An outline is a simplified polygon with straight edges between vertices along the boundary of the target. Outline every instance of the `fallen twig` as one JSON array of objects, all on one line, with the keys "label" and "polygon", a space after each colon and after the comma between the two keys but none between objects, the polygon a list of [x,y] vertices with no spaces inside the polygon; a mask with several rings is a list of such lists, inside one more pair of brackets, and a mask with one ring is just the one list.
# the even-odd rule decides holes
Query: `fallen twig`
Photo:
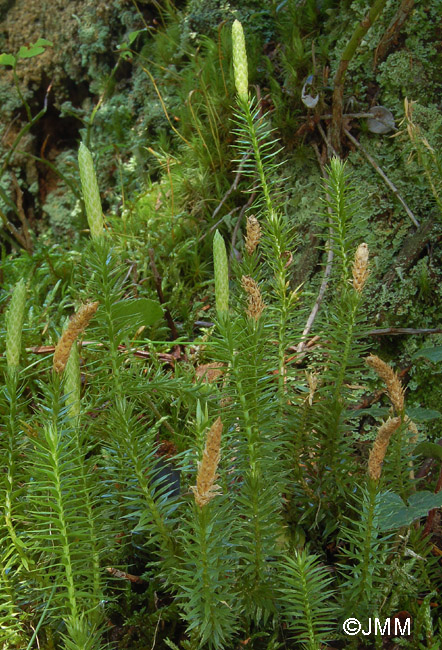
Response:
[{"label": "fallen twig", "polygon": [[234,255],[234,249],[236,241],[237,234],[244,214],[246,211],[252,204],[255,199],[256,195],[256,191],[253,191],[249,199],[246,204],[242,207],[236,223],[232,235],[232,240],[231,244],[232,248],[231,254]]},{"label": "fallen twig", "polygon": [[359,149],[381,177],[393,193],[403,206],[406,212],[416,227],[420,227],[420,224],[400,194],[397,188],[387,176],[368,152],[363,147],[357,139],[345,128],[343,130],[345,134],[355,146]]},{"label": "fallen twig", "polygon": [[5,227],[13,236],[18,243],[27,251],[27,246],[26,241],[24,237],[18,230],[11,221],[10,222],[6,216],[0,208],[0,219],[2,220]]},{"label": "fallen twig", "polygon": [[[342,116],[343,119],[348,118],[373,118],[373,113],[367,112],[362,112],[358,113],[344,113]],[[324,114],[319,116],[319,118],[323,120],[332,119],[332,114]]]},{"label": "fallen twig", "polygon": [[414,6],[415,0],[402,0],[401,4],[387,29],[383,35],[375,51],[373,68],[376,69],[379,61],[383,60],[394,44],[397,40],[401,28]]},{"label": "fallen twig", "polygon": [[340,153],[341,147],[341,141],[343,106],[344,86],[347,69],[359,45],[367,32],[384,8],[387,0],[374,0],[368,12],[362,20],[358,23],[351,36],[341,56],[338,67],[333,80],[332,112],[331,135],[331,141],[334,148]]},{"label": "fallen twig", "polygon": [[[148,359],[155,355],[160,360],[168,363],[173,366],[175,362],[179,357],[176,353],[152,353],[149,351],[133,348],[128,348],[124,345],[119,344],[118,349],[120,351],[133,354],[136,358]],[[26,352],[30,352],[34,354],[39,354],[44,355],[54,353],[55,349],[55,345],[43,345],[41,346],[34,346],[26,348]],[[81,347],[94,346],[98,348],[104,348],[105,344],[94,341],[81,341]],[[179,346],[175,346],[177,349]]]},{"label": "fallen twig", "polygon": [[[236,174],[233,182],[230,187],[224,195],[220,202],[212,214],[212,219],[214,219],[222,207],[229,196],[237,189],[242,173],[245,164],[251,154],[252,150],[250,149],[243,157],[240,164]],[[209,232],[212,232],[216,226],[212,226]]]},{"label": "fallen twig", "polygon": [[372,330],[366,333],[370,336],[387,335],[402,335],[407,334],[411,335],[426,334],[435,334],[442,333],[442,328],[406,328],[388,327],[390,328],[376,329]]},{"label": "fallen twig", "polygon": [[214,230],[229,216],[242,209],[241,208],[240,206],[236,206],[238,207],[233,208],[230,212],[226,214],[220,219],[206,232],[202,235],[198,241],[199,242],[203,241],[206,236]]},{"label": "fallen twig", "polygon": [[[324,296],[327,286],[332,268],[334,253],[331,243],[332,231],[330,225],[329,230],[329,238],[327,242],[327,246],[328,252],[326,265],[323,278],[317,298],[308,318],[302,334],[301,340],[297,347],[298,354],[302,352],[305,345],[305,340],[309,333],[316,318],[319,308]],[[323,176],[327,179],[327,173],[322,163],[317,145],[313,144]],[[326,194],[327,202],[330,203],[330,198]]]},{"label": "fallen twig", "polygon": [[124,579],[136,584],[144,584],[146,581],[142,578],[138,576],[133,575],[120,570],[113,567],[107,567],[106,570],[112,575],[117,578]]}]

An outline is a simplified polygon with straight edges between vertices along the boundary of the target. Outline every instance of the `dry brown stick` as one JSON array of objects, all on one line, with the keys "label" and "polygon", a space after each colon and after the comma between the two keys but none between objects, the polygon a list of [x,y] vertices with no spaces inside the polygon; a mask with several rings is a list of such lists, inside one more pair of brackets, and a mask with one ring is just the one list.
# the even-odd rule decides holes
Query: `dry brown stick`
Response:
[{"label": "dry brown stick", "polygon": [[133,575],[116,568],[112,567],[106,567],[106,570],[112,575],[117,578],[127,580],[132,583],[139,584],[143,584],[147,581],[138,576]]},{"label": "dry brown stick", "polygon": [[15,122],[19,119],[20,115],[18,112],[17,115],[11,120],[1,137],[0,142],[3,145],[6,140],[9,133],[11,129]]},{"label": "dry brown stick", "polygon": [[246,204],[242,207],[233,231],[232,235],[232,239],[231,246],[232,244],[232,249],[231,253],[234,254],[234,249],[236,241],[237,234],[244,214],[246,210],[250,207],[255,199],[256,194],[254,190]]},{"label": "dry brown stick", "polygon": [[420,224],[400,194],[397,188],[387,176],[368,152],[363,147],[355,137],[345,128],[343,130],[345,134],[355,146],[359,149],[381,177],[399,201],[403,206],[407,214],[416,227],[420,227]]},{"label": "dry brown stick", "polygon": [[[318,122],[317,126],[318,130],[326,145],[327,149],[327,155],[329,159],[333,155],[339,157],[338,153],[337,153],[323,129],[320,123]],[[322,171],[322,166],[320,162],[321,169]]]},{"label": "dry brown stick", "polygon": [[[135,357],[143,359],[148,359],[155,356],[149,351],[133,348],[128,348],[123,344],[118,345],[118,350],[127,353],[132,353]],[[38,346],[34,346],[26,348],[26,352],[30,352],[34,354],[39,354],[43,355],[48,354],[52,354],[55,350],[55,345],[42,345]],[[154,354],[159,360],[173,365],[177,359],[176,355],[169,353],[163,353],[159,352]],[[94,346],[97,348],[102,348],[106,347],[105,344],[94,341],[80,341],[80,347]]]},{"label": "dry brown stick", "polygon": [[364,18],[355,28],[342,54],[333,82],[332,112],[331,137],[332,144],[336,151],[340,152],[341,148],[342,122],[344,87],[346,73],[350,62],[363,38],[373,23],[382,11],[386,3],[386,0],[374,0],[373,4]]},{"label": "dry brown stick", "polygon": [[230,216],[241,209],[241,207],[237,206],[230,211],[221,218],[206,232],[202,235],[198,241],[199,242],[203,241],[207,235],[214,231],[228,216]]},{"label": "dry brown stick", "polygon": [[[373,113],[367,112],[362,112],[358,113],[344,113],[342,116],[343,120],[345,118],[373,118]],[[333,118],[332,114],[324,114],[319,116],[319,119],[325,120]]]},{"label": "dry brown stick", "polygon": [[166,302],[162,291],[162,279],[159,273],[155,263],[154,254],[154,249],[150,248],[149,247],[148,252],[150,260],[150,265],[152,270],[156,288],[157,293],[160,303],[165,309],[165,317],[170,330],[172,336],[172,340],[177,339],[179,335],[170,311],[165,303]]},{"label": "dry brown stick", "polygon": [[[323,278],[317,298],[308,318],[302,334],[301,340],[297,347],[297,352],[300,354],[305,346],[305,339],[309,334],[317,315],[321,303],[324,297],[332,267],[334,252],[331,244],[332,240],[332,230],[330,225],[329,230],[329,236],[327,244],[328,252],[326,265]],[[313,145],[323,176],[327,179],[327,173],[321,161],[319,151],[316,144]],[[331,203],[330,197],[326,194],[327,202]],[[330,212],[330,208],[328,208],[329,214]]]},{"label": "dry brown stick", "polygon": [[26,241],[24,237],[14,225],[12,222],[10,222],[6,216],[0,208],[0,217],[5,227],[11,234],[20,245],[27,251],[27,246]]},{"label": "dry brown stick", "polygon": [[367,332],[367,335],[373,336],[382,335],[402,335],[407,334],[411,335],[426,334],[435,334],[442,333],[442,328],[404,328],[388,327],[390,328],[377,329]]},{"label": "dry brown stick", "polygon": [[387,29],[383,35],[375,51],[373,68],[376,69],[378,62],[383,60],[397,39],[402,26],[413,8],[416,0],[402,0],[401,4]]},{"label": "dry brown stick", "polygon": [[[224,195],[217,207],[212,214],[212,219],[214,219],[227,199],[233,191],[237,189],[242,173],[242,171],[246,162],[250,156],[252,151],[251,149],[244,154],[234,180],[230,187]],[[210,232],[214,229],[213,226],[209,232]]]}]

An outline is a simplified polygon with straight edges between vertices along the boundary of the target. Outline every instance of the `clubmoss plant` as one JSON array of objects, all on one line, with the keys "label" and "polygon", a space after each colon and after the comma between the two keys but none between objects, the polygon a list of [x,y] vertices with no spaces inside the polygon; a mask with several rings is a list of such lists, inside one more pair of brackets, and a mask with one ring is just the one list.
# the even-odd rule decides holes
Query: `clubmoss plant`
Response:
[{"label": "clubmoss plant", "polygon": [[6,316],[6,358],[7,364],[3,386],[0,395],[0,404],[3,423],[0,441],[0,452],[5,463],[0,483],[1,506],[0,513],[0,607],[1,611],[0,620],[1,639],[3,643],[18,644],[23,643],[25,636],[25,621],[21,612],[20,599],[20,573],[28,573],[34,564],[23,541],[18,520],[23,510],[22,498],[24,474],[20,457],[23,452],[23,438],[18,419],[23,415],[22,404],[23,387],[20,380],[20,367],[22,332],[24,322],[27,290],[25,280],[21,279],[14,288]]},{"label": "clubmoss plant", "polygon": [[235,81],[235,85],[239,98],[241,102],[247,103],[248,99],[248,67],[247,56],[244,33],[241,23],[237,20],[235,20],[232,25],[232,50],[234,71]]},{"label": "clubmoss plant", "polygon": [[229,305],[229,289],[228,266],[226,247],[223,239],[218,230],[216,232],[213,241],[213,252],[214,268],[215,284],[216,306],[218,314],[222,317],[227,316]]},{"label": "clubmoss plant", "polygon": [[209,642],[211,647],[224,647],[232,638],[235,632],[234,593],[234,557],[229,550],[232,546],[232,536],[226,524],[228,517],[228,495],[222,495],[220,486],[215,483],[218,477],[223,424],[219,416],[208,430],[204,448],[198,467],[195,486],[190,487],[194,497],[182,529],[184,554],[182,567],[178,573],[176,581],[179,585],[178,598],[184,611],[188,626],[188,631],[198,644]]},{"label": "clubmoss plant", "polygon": [[[324,335],[327,339],[327,362],[321,372],[321,382],[317,392],[318,402],[311,414],[313,419],[311,426],[317,431],[314,435],[322,449],[318,462],[318,476],[322,485],[323,494],[332,495],[328,506],[335,514],[347,508],[344,494],[350,489],[352,466],[356,472],[352,437],[348,418],[352,395],[347,386],[358,377],[363,364],[363,353],[366,348],[364,338],[364,315],[363,306],[368,275],[368,247],[364,243],[355,248],[358,235],[358,202],[344,163],[337,158],[333,158],[328,169],[328,175],[325,186],[327,212],[335,263],[334,279],[336,287],[328,318],[324,324]],[[327,520],[327,512],[322,514]]]},{"label": "clubmoss plant", "polygon": [[[406,414],[405,405],[405,391],[398,374],[385,362],[375,355],[371,355],[366,358],[366,362],[384,382],[388,396],[391,402],[394,416],[382,425],[378,435],[383,431],[380,444],[380,449],[387,448],[391,437],[393,452],[387,462],[391,464],[394,470],[391,480],[391,488],[397,490],[405,499],[409,490],[409,473],[413,471],[411,458],[412,448],[416,440],[416,428],[414,424]],[[390,429],[396,431],[393,436],[387,436]],[[401,423],[394,427],[393,422]]]},{"label": "clubmoss plant", "polygon": [[9,306],[6,315],[6,349],[7,371],[5,379],[4,398],[7,403],[7,419],[4,451],[7,459],[4,487],[4,521],[14,548],[25,568],[29,570],[30,562],[22,542],[17,534],[15,525],[19,489],[20,473],[18,469],[18,464],[21,447],[21,433],[18,425],[19,409],[19,400],[22,394],[19,382],[22,334],[25,315],[27,289],[25,281],[21,279],[14,288]]},{"label": "clubmoss plant", "polygon": [[100,239],[103,234],[103,218],[101,202],[97,180],[92,156],[88,148],[82,142],[79,148],[78,159],[83,196],[85,204],[87,219],[89,224],[91,235],[94,240]]},{"label": "clubmoss plant", "polygon": [[278,152],[275,148],[276,141],[272,134],[268,116],[263,113],[258,103],[245,92],[247,64],[247,55],[244,44],[243,26],[236,20],[232,27],[233,55],[237,96],[237,108],[235,115],[237,146],[245,175],[254,179],[257,174],[259,185],[258,196],[253,205],[254,216],[266,231],[267,236],[263,242],[263,253],[273,275],[269,289],[275,293],[277,307],[278,329],[277,335],[278,345],[278,381],[281,404],[283,399],[286,383],[285,351],[289,344],[288,327],[289,315],[297,301],[297,292],[289,289],[289,270],[293,238],[290,227],[278,212],[278,193],[276,185],[276,175],[279,165],[277,158]]},{"label": "clubmoss plant", "polygon": [[[86,459],[87,447],[82,443],[80,431],[73,428],[63,403],[62,384],[58,376],[54,375],[52,382],[42,387],[44,396],[42,415],[35,423],[36,431],[32,446],[28,449],[27,470],[32,479],[27,488],[27,509],[20,519],[21,526],[26,521],[31,522],[31,531],[26,536],[27,549],[38,560],[30,576],[37,586],[40,601],[44,603],[55,583],[58,588],[52,599],[50,618],[63,621],[62,631],[67,647],[89,648],[99,646],[101,617],[100,603],[103,598],[101,573],[98,557],[102,543],[98,537],[98,521],[102,514],[102,509],[96,505],[97,489],[96,477],[90,471],[91,461]],[[44,503],[44,517],[40,513]]]},{"label": "clubmoss plant", "polygon": [[218,477],[217,470],[220,458],[220,453],[221,435],[223,426],[219,416],[208,432],[206,443],[202,458],[198,465],[197,482],[196,486],[190,488],[194,494],[197,505],[202,508],[212,500],[216,496],[219,494],[220,487],[214,483]]},{"label": "clubmoss plant", "polygon": [[330,632],[333,628],[338,609],[333,590],[329,587],[334,580],[328,573],[326,568],[320,565],[319,558],[309,554],[304,549],[295,552],[293,557],[286,558],[282,565],[282,592],[284,596],[283,605],[283,616],[290,632],[294,634],[293,640],[304,645],[309,650],[319,650],[328,639]]},{"label": "clubmoss plant", "polygon": [[400,416],[394,418],[388,418],[379,429],[375,441],[371,450],[368,465],[368,472],[369,476],[374,482],[380,479],[382,468],[382,464],[386,454],[389,442],[391,437],[402,424]]},{"label": "clubmoss plant", "polygon": [[[351,603],[351,607],[343,607],[349,613],[356,607],[358,612],[362,612],[369,616],[371,611],[379,615],[394,587],[399,590],[399,586],[389,584],[390,577],[387,568],[388,558],[394,551],[396,555],[394,563],[400,563],[399,557],[404,553],[406,545],[402,543],[399,534],[394,538],[382,528],[382,522],[389,507],[384,497],[382,476],[384,461],[388,452],[391,440],[397,441],[390,453],[399,458],[399,462],[394,462],[394,470],[401,476],[404,472],[402,447],[408,443],[402,434],[404,427],[404,392],[401,382],[390,366],[374,355],[370,355],[366,360],[369,365],[374,368],[384,381],[396,415],[385,420],[379,428],[371,449],[368,460],[366,484],[355,498],[354,510],[361,513],[359,521],[343,526],[341,530],[342,538],[345,543],[342,556],[352,565],[343,566],[343,573],[346,579],[342,587],[343,602]],[[406,489],[408,495],[413,489],[413,484],[409,480],[406,488],[404,482],[401,478],[399,483],[402,495]],[[389,479],[387,485],[394,488],[398,484]],[[352,521],[349,516],[346,521]]]},{"label": "clubmoss plant", "polygon": [[13,292],[6,316],[6,355],[8,371],[11,374],[17,373],[20,365],[21,348],[22,334],[25,312],[27,290],[25,281],[22,278],[16,285]]},{"label": "clubmoss plant", "polygon": [[[27,338],[37,339],[27,353],[27,366],[19,360],[26,302],[23,279],[15,288],[7,316],[5,380],[0,392],[0,452],[5,466],[0,480],[0,646],[29,649],[36,641],[47,650],[100,650],[115,641],[118,645],[226,650],[241,645],[317,649],[347,641],[339,626],[346,617],[409,611],[430,640],[437,637],[437,621],[428,604],[437,582],[437,558],[430,560],[432,546],[419,530],[419,517],[440,504],[440,496],[429,491],[420,495],[409,465],[418,433],[405,408],[405,391],[399,373],[373,354],[367,361],[385,383],[389,403],[382,413],[374,443],[366,444],[367,420],[371,431],[375,410],[360,409],[368,373],[365,359],[371,339],[366,334],[372,253],[359,226],[360,212],[348,166],[333,158],[325,185],[325,226],[335,256],[328,289],[311,337],[302,338],[311,295],[295,286],[303,280],[301,269],[294,282],[293,264],[295,236],[290,212],[283,205],[279,155],[272,112],[249,90],[247,53],[241,23],[232,26],[236,107],[228,108],[229,80],[221,75],[213,82],[223,98],[212,98],[209,84],[211,70],[227,74],[227,60],[221,61],[226,30],[206,46],[210,60],[201,77],[200,93],[193,88],[192,74],[182,74],[175,52],[180,30],[164,35],[159,55],[176,84],[190,84],[173,98],[190,95],[185,109],[193,123],[182,127],[181,139],[187,148],[183,159],[169,155],[168,134],[151,147],[165,150],[158,156],[165,177],[148,185],[143,208],[131,214],[126,195],[124,220],[110,214],[105,228],[91,153],[81,144],[79,166],[91,236],[69,266],[69,284],[58,276],[63,266],[44,256],[28,267],[44,278],[43,290],[35,288],[33,306],[47,293],[42,309],[28,309]],[[221,134],[228,129],[219,117],[230,111],[239,169],[231,190],[212,213],[210,187],[224,191],[231,179],[210,177],[214,172],[229,169]],[[210,296],[190,309],[207,323],[180,317],[179,299],[164,290],[176,286],[178,296],[193,268]],[[198,248],[195,233],[201,225],[196,213],[210,213],[212,221],[219,212],[221,227],[213,238],[213,266],[209,262],[210,237]],[[197,168],[203,174],[202,206],[190,216],[184,186]],[[67,310],[82,303],[60,335]],[[42,354],[46,343],[56,344],[53,359]],[[187,167],[189,151],[196,151],[197,163]],[[236,214],[239,220],[229,242],[229,229]],[[216,305],[205,314],[213,289]],[[42,312],[48,322],[42,334]],[[152,299],[155,289],[162,305]]]},{"label": "clubmoss plant", "polygon": [[81,409],[81,383],[80,362],[78,346],[74,341],[69,356],[65,369],[64,376],[64,388],[66,396],[66,403],[70,417],[75,421],[79,416]]},{"label": "clubmoss plant", "polygon": [[53,367],[54,371],[60,374],[65,370],[70,354],[72,347],[75,343],[78,337],[86,328],[96,312],[99,305],[98,301],[82,305],[69,323],[66,329],[60,338],[55,349],[53,361]]}]

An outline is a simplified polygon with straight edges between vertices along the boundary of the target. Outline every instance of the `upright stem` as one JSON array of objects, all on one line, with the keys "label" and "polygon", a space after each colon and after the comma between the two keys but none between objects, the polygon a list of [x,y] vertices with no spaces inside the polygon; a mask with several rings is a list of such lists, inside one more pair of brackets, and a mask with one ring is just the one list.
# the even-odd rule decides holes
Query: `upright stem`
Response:
[{"label": "upright stem", "polygon": [[100,270],[100,278],[96,278],[101,285],[102,294],[101,299],[104,309],[112,368],[113,380],[117,396],[121,398],[124,396],[122,391],[120,379],[120,363],[118,347],[117,333],[112,315],[112,305],[115,300],[115,281],[112,277],[112,273],[115,268],[111,263],[109,259],[112,253],[106,242],[98,241],[96,248],[96,254],[99,260]]},{"label": "upright stem", "polygon": [[366,591],[365,586],[367,582],[372,562],[371,555],[373,544],[374,531],[373,528],[376,502],[377,492],[378,489],[377,482],[370,479],[368,483],[368,501],[367,506],[368,510],[366,518],[366,533],[362,550],[362,561],[360,569],[359,595],[356,601],[355,605],[359,604]]},{"label": "upright stem", "polygon": [[283,236],[280,219],[276,212],[266,174],[257,131],[257,124],[252,115],[248,101],[238,101],[244,113],[252,146],[262,192],[264,196],[269,237],[272,249],[276,288],[280,301],[280,315],[278,331],[278,385],[280,402],[281,406],[285,389],[285,367],[286,331],[290,299],[288,295],[288,285],[286,263],[284,256],[286,252],[284,247]]},{"label": "upright stem", "polygon": [[[257,387],[252,390],[245,390],[238,364],[238,356],[235,352],[233,335],[230,321],[225,320],[225,334],[228,345],[233,375],[241,407],[247,441],[248,463],[245,467],[245,477],[252,485],[250,510],[253,512],[248,520],[252,530],[251,536],[254,541],[253,549],[254,557],[252,561],[254,566],[254,575],[252,588],[258,587],[261,581],[262,571],[264,560],[262,542],[260,507],[260,501],[262,489],[262,480],[261,459],[259,449],[259,434],[258,423],[256,419],[256,403],[254,413],[250,408],[251,401],[256,393]],[[257,345],[257,330],[255,329],[252,347]],[[256,365],[253,372],[256,382]]]},{"label": "upright stem", "polygon": [[16,497],[17,484],[16,467],[18,453],[17,429],[16,425],[17,419],[17,402],[18,380],[18,371],[9,372],[6,378],[6,387],[9,400],[9,414],[7,426],[7,455],[5,485],[4,502],[4,513],[5,523],[11,540],[17,552],[24,567],[29,571],[32,560],[27,556],[23,542],[18,537],[15,529],[14,516],[14,501]]},{"label": "upright stem", "polygon": [[342,55],[334,80],[334,89],[332,101],[331,143],[333,148],[339,153],[341,150],[342,120],[343,108],[343,100],[345,77],[350,62],[363,38],[383,9],[387,0],[374,0],[372,7],[364,18],[356,27]]}]

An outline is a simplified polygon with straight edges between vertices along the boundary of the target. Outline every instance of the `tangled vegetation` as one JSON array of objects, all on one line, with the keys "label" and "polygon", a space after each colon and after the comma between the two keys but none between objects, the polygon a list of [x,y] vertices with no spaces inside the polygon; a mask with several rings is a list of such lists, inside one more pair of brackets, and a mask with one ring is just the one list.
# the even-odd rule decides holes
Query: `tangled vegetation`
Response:
[{"label": "tangled vegetation", "polygon": [[[87,1],[78,4],[78,52],[70,48],[70,72],[90,89],[77,104],[62,82],[63,58],[50,33],[0,55],[5,72],[0,181],[0,216],[2,220],[0,450],[2,456],[0,539],[0,647],[4,650],[50,650],[247,648],[263,649],[439,648],[442,639],[441,568],[442,459],[440,425],[442,343],[440,239],[442,214],[441,45],[437,35],[440,0],[302,1],[230,3],[189,1],[184,8],[171,3],[108,3],[102,24]],[[50,144],[49,118],[66,124],[68,147]],[[120,15],[122,26],[111,58],[103,55]],[[47,85],[40,97],[33,96],[29,78]],[[48,85],[38,57],[55,75]]]}]

